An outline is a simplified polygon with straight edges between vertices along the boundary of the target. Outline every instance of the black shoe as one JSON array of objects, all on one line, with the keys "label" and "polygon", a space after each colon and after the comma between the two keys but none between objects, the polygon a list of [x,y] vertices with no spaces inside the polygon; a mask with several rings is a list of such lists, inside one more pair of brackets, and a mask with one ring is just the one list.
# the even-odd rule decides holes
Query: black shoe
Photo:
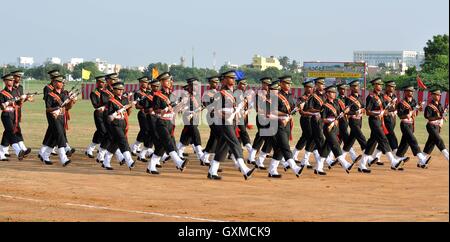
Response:
[{"label": "black shoe", "polygon": [[314,170],[314,174],[322,176],[328,175],[327,174],[326,172],[322,172],[317,170]]},{"label": "black shoe", "polygon": [[85,155],[92,159],[93,157],[94,159],[94,156],[89,154],[86,152],[85,151]]},{"label": "black shoe", "polygon": [[22,150],[21,150],[18,155],[19,162],[20,161],[24,159],[24,154],[26,153]]},{"label": "black shoe", "polygon": [[253,168],[248,172],[246,172],[248,173],[244,175],[245,180],[246,180],[250,179],[253,173],[256,169],[257,168]]},{"label": "black shoe", "polygon": [[429,164],[431,160],[431,156],[429,157],[428,158],[426,162],[425,161],[425,166],[429,166],[427,165]]},{"label": "black shoe", "polygon": [[299,178],[303,171],[305,166],[303,164],[302,166],[301,164],[300,169],[296,174],[296,177]]},{"label": "black shoe", "polygon": [[313,166],[311,165],[307,165],[307,167],[306,165],[307,169],[313,169]]},{"label": "black shoe", "polygon": [[349,174],[353,167],[356,163],[356,162],[355,162],[350,165],[351,166],[346,169],[345,170],[347,174]]},{"label": "black shoe", "polygon": [[118,163],[120,164],[118,165],[122,166],[126,163],[125,159],[124,159]]},{"label": "black shoe", "polygon": [[185,170],[186,166],[189,161],[188,159],[185,159],[181,166],[181,167],[178,168],[177,166],[177,170],[178,169],[182,172]]},{"label": "black shoe", "polygon": [[355,159],[354,163],[356,163],[360,161],[361,160],[363,156],[361,155],[360,155]]},{"label": "black shoe", "polygon": [[31,148],[26,148],[28,149],[24,151],[24,157],[25,157],[31,153]]},{"label": "black shoe", "polygon": [[11,157],[11,155],[9,154],[5,154],[5,157]]},{"label": "black shoe", "polygon": [[43,162],[44,161],[41,155],[39,154],[38,153],[38,158]]},{"label": "black shoe", "polygon": [[66,154],[67,157],[71,157],[76,151],[76,149],[75,148],[71,148],[71,150],[67,151]]},{"label": "black shoe", "polygon": [[263,166],[259,166],[255,164],[255,167],[260,170],[267,170],[267,168]]},{"label": "black shoe", "polygon": [[281,174],[277,174],[273,175],[269,173],[268,176],[270,178],[282,178],[282,175]]},{"label": "black shoe", "polygon": [[162,166],[158,164],[157,163],[156,168],[162,168]]},{"label": "black shoe", "polygon": [[166,163],[169,159],[170,161],[170,156],[169,156],[161,162]]},{"label": "black shoe", "polygon": [[331,170],[333,166],[334,167],[338,162],[338,161],[336,158],[329,166],[328,164],[328,169]]},{"label": "black shoe", "polygon": [[410,157],[406,157],[403,161],[403,163],[407,163],[410,159]]},{"label": "black shoe", "polygon": [[134,152],[131,152],[131,155],[134,157],[136,157],[138,154]]},{"label": "black shoe", "polygon": [[211,180],[221,180],[222,178],[222,177],[215,175],[211,175],[209,172],[207,178]]},{"label": "black shoe", "polygon": [[284,167],[284,171],[287,172],[290,168],[289,164],[287,167]]},{"label": "black shoe", "polygon": [[368,167],[371,167],[373,164],[378,162],[378,158],[375,158],[375,159],[369,162],[368,163]]},{"label": "black shoe", "polygon": [[301,163],[301,161],[295,160],[295,163],[298,165],[302,164]]},{"label": "black shoe", "polygon": [[67,161],[63,164],[63,167],[66,167],[73,161],[69,160]]},{"label": "black shoe", "polygon": [[189,154],[187,153],[183,153],[183,155],[182,153],[183,157],[189,157]]},{"label": "black shoe", "polygon": [[256,161],[252,161],[248,160],[246,162],[247,164],[256,165]]},{"label": "black shoe", "polygon": [[378,161],[377,160],[376,165],[380,166],[384,166],[384,163],[380,161]]},{"label": "black shoe", "polygon": [[130,166],[129,168],[130,172],[133,168],[135,168],[136,163],[134,160],[133,162]]},{"label": "black shoe", "polygon": [[404,164],[404,161],[403,160],[399,162],[395,165],[395,167],[393,168],[398,169],[400,166],[401,168]]},{"label": "black shoe", "polygon": [[99,163],[104,163],[98,159],[96,159],[96,162]]},{"label": "black shoe", "polygon": [[54,156],[58,156],[58,154],[54,152],[51,152],[51,155]]},{"label": "black shoe", "polygon": [[103,168],[109,171],[114,170],[112,167],[105,167],[102,163],[102,168]]},{"label": "black shoe", "polygon": [[358,172],[363,173],[367,173],[365,174],[371,173],[371,170],[368,169],[364,169],[358,168]]},{"label": "black shoe", "polygon": [[5,158],[5,159],[0,160],[2,161],[9,161],[9,159]]},{"label": "black shoe", "polygon": [[53,162],[49,161],[42,160],[44,161],[41,161],[45,164],[43,165],[53,165]]},{"label": "black shoe", "polygon": [[138,157],[137,160],[140,161],[144,163],[149,163],[147,162],[149,161],[144,158],[142,158]]},{"label": "black shoe", "polygon": [[218,169],[218,173],[220,173],[224,171],[222,170],[224,169],[220,168]]},{"label": "black shoe", "polygon": [[161,173],[158,171],[151,171],[148,169],[147,168],[146,173],[153,175],[158,175]]}]

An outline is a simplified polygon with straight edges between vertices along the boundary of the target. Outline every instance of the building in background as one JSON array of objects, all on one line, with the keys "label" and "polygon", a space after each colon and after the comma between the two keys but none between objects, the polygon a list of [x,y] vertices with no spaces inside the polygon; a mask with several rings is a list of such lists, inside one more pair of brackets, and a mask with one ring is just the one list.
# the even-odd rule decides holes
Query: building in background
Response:
[{"label": "building in background", "polygon": [[32,57],[18,57],[18,66],[21,67],[28,68],[33,66],[34,64],[34,58]]},{"label": "building in background", "polygon": [[49,57],[51,58],[47,58],[46,62],[50,64],[56,64],[61,65],[62,63],[62,62],[61,58],[55,57]]},{"label": "building in background", "polygon": [[258,69],[262,71],[266,70],[268,68],[273,67],[279,69],[277,70],[282,70],[282,65],[281,65],[279,60],[273,56],[266,58],[262,56],[258,55],[253,56],[252,67]]},{"label": "building in background", "polygon": [[421,66],[424,62],[425,57],[424,52],[412,51],[354,51],[354,62],[366,62],[369,66],[373,66],[391,68],[394,70],[398,70],[402,72],[411,67],[416,67],[419,71]]}]

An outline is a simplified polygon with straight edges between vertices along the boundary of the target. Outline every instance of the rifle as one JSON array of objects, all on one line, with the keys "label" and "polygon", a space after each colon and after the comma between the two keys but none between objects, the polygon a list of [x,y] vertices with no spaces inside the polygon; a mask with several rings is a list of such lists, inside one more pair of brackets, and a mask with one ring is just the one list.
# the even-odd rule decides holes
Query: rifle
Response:
[{"label": "rifle", "polygon": [[[353,101],[350,105],[346,106],[344,110],[335,118],[335,120],[339,120],[343,118],[346,114],[345,110],[350,110],[355,104]],[[330,132],[333,127],[335,126],[335,122],[331,123],[328,127],[328,131]]]},{"label": "rifle", "polygon": [[238,113],[245,107],[245,104],[249,101],[246,99],[244,99],[244,101],[240,103],[239,104],[236,108],[235,110],[227,119],[228,122],[231,123],[233,122],[233,120]]},{"label": "rifle", "polygon": [[59,108],[51,112],[51,113],[55,119],[60,115],[62,108],[63,108],[69,104],[72,101],[80,94],[78,90],[77,91],[77,92],[71,94],[59,107]]},{"label": "rifle", "polygon": [[136,105],[140,100],[141,102],[141,98],[137,98],[136,100],[129,103],[130,104],[125,105],[121,108],[112,114],[108,116],[108,121],[112,122],[117,116],[117,115],[121,114],[125,112],[134,105]]},{"label": "rifle", "polygon": [[20,96],[17,96],[7,100],[4,104],[8,104],[8,105],[4,105],[4,106],[8,106],[9,105],[9,102],[16,102],[22,100],[26,100],[26,99],[37,95],[41,95],[44,93],[40,93],[37,92],[33,93],[28,93],[24,95]]}]

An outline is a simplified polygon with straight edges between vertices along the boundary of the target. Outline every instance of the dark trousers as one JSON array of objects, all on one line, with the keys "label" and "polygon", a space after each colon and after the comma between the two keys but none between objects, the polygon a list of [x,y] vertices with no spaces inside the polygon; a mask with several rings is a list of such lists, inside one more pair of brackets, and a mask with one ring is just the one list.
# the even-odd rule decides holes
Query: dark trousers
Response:
[{"label": "dark trousers", "polygon": [[349,125],[347,118],[344,117],[339,120],[339,126],[338,124],[339,129],[338,132],[338,136],[340,144],[345,143],[349,138],[349,133],[348,129]]},{"label": "dark trousers", "polygon": [[413,131],[413,126],[414,125],[405,123],[401,122],[400,125],[402,136],[399,147],[396,154],[397,156],[402,157],[404,156],[408,149],[410,146],[413,153],[415,157],[417,154],[421,152],[421,151],[416,138]]},{"label": "dark trousers", "polygon": [[363,152],[366,149],[367,143],[366,137],[364,135],[361,129],[362,125],[362,119],[351,119],[351,117],[349,121],[350,133],[348,138],[344,143],[344,145],[343,150],[346,152],[350,151],[356,140],[357,140]]},{"label": "dark trousers", "polygon": [[215,152],[217,144],[217,139],[218,141],[219,134],[217,131],[217,126],[214,124],[212,124],[208,127],[210,127],[210,133],[209,138],[207,142],[206,146],[204,150],[204,152],[212,153]]},{"label": "dark trousers", "polygon": [[311,120],[311,124],[312,136],[315,144],[315,148],[317,149],[319,153],[322,153],[322,150],[325,142],[325,138],[323,132],[323,125],[322,120],[315,117],[312,117]]},{"label": "dark trousers", "polygon": [[392,151],[389,144],[388,140],[383,130],[381,121],[379,118],[373,117],[369,117],[369,124],[371,131],[371,133],[368,141],[367,142],[367,147],[365,151],[366,156],[367,155],[372,155],[374,151],[377,144],[378,144],[378,149],[382,151],[384,155],[385,154]]},{"label": "dark trousers", "polygon": [[329,131],[327,126],[324,126],[324,130],[323,130],[325,138],[325,143],[320,155],[323,158],[327,158],[331,151],[332,151],[335,157],[338,157],[342,155],[342,149],[341,149],[338,137],[338,130],[339,128],[335,126]]},{"label": "dark trousers", "polygon": [[440,135],[440,131],[441,129],[439,126],[430,124],[425,125],[429,135],[423,151],[427,154],[431,154],[434,149],[435,146],[437,146],[440,151],[446,149],[445,145]]},{"label": "dark trousers", "polygon": [[198,127],[198,125],[185,125],[183,129],[180,138],[180,142],[185,146],[189,146],[187,145],[193,144],[196,146],[201,145],[201,140],[200,133]]},{"label": "dark trousers", "polygon": [[[300,125],[302,132],[302,134],[295,147],[297,150],[301,150],[305,148],[309,140],[312,140],[312,135],[311,124],[310,122],[311,118],[302,116],[300,119]],[[309,142],[310,144],[312,143],[310,142]]]},{"label": "dark trousers", "polygon": [[242,143],[243,145],[250,144],[251,144],[251,141],[248,133],[247,130],[246,124],[242,124],[237,126],[239,135],[239,139]]},{"label": "dark trousers", "polygon": [[15,121],[15,114],[12,112],[4,112],[1,114],[1,118],[4,128],[3,136],[1,141],[1,145],[7,147],[7,146],[23,141],[19,138],[21,137],[20,126],[17,128],[20,129],[16,132],[14,132],[14,128],[16,124]]},{"label": "dark trousers", "polygon": [[388,116],[386,117],[385,118],[385,125],[388,131],[388,134],[386,134],[387,140],[388,138],[389,145],[392,150],[398,149],[398,140],[395,133],[396,120],[396,117]]},{"label": "dark trousers", "polygon": [[121,120],[117,119],[110,123],[111,135],[112,139],[107,149],[109,152],[114,154],[117,149],[119,149],[122,153],[126,152],[130,152],[130,149],[127,137],[125,133],[126,125],[125,120]]},{"label": "dark trousers", "polygon": [[137,116],[140,129],[137,136],[136,141],[143,143],[145,140],[148,134],[148,124],[145,113],[141,111],[139,111]]},{"label": "dark trousers", "polygon": [[161,149],[163,154],[164,152],[164,147],[163,147],[160,139],[159,138],[158,133],[156,130],[156,123],[157,117],[153,115],[149,114],[147,114],[147,120],[149,127],[148,137],[147,142],[150,142],[146,144],[145,140],[144,142],[144,146],[150,148],[153,144],[155,148],[155,154],[157,154],[161,153]]},{"label": "dark trousers", "polygon": [[278,129],[276,135],[272,137],[272,143],[274,151],[273,159],[276,160],[281,160],[283,157],[286,161],[293,158],[293,156],[292,152],[290,148],[290,125],[283,126],[282,124],[279,124]]},{"label": "dark trousers", "polygon": [[95,111],[94,114],[94,120],[96,128],[96,130],[93,137],[92,142],[96,144],[101,144],[106,134],[106,129],[103,118],[103,113],[99,111]]},{"label": "dark trousers", "polygon": [[103,123],[105,127],[106,131],[105,135],[103,138],[102,142],[100,143],[100,147],[103,149],[108,149],[108,148],[112,141],[112,133],[110,125],[108,121],[108,116],[105,111],[103,114]]},{"label": "dark trousers", "polygon": [[162,156],[165,152],[168,154],[173,151],[177,151],[174,137],[173,136],[174,126],[171,121],[165,120],[158,118],[157,117],[156,123],[156,127],[155,125],[157,135],[161,144],[162,148],[154,153],[158,156]]},{"label": "dark trousers", "polygon": [[214,160],[219,162],[224,161],[229,151],[230,153],[234,155],[236,159],[241,158],[243,158],[243,153],[241,145],[237,137],[236,138],[235,127],[234,125],[219,125],[221,126],[217,126],[220,134],[216,148]]},{"label": "dark trousers", "polygon": [[64,120],[64,116],[60,115],[55,119],[51,114],[47,113],[47,117],[49,121],[49,125],[47,130],[48,136],[46,141],[44,136],[43,146],[44,145],[49,147],[53,147],[57,146],[59,148],[65,148],[67,144],[67,140],[65,135]]}]

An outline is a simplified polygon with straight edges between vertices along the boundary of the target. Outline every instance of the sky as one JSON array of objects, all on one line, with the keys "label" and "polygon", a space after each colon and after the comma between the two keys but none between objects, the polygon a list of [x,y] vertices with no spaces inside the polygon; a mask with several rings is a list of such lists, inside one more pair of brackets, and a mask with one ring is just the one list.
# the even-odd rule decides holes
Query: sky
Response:
[{"label": "sky", "polygon": [[153,62],[179,63],[181,55],[186,57],[186,64],[190,65],[194,47],[195,66],[213,68],[213,52],[216,52],[217,68],[229,61],[233,64],[249,64],[254,54],[266,56],[286,56],[299,61],[353,61],[353,50],[422,50],[426,43],[433,35],[449,33],[449,0],[374,0],[370,1],[352,0],[312,0],[308,1],[286,0],[229,0],[225,1],[211,0],[162,0],[158,1],[138,0],[16,0],[1,2],[0,64],[15,63],[18,56],[30,56],[35,58],[35,62],[43,62],[48,57],[59,57],[66,61],[72,57],[81,57],[87,60],[99,58],[126,66],[145,66]]}]

